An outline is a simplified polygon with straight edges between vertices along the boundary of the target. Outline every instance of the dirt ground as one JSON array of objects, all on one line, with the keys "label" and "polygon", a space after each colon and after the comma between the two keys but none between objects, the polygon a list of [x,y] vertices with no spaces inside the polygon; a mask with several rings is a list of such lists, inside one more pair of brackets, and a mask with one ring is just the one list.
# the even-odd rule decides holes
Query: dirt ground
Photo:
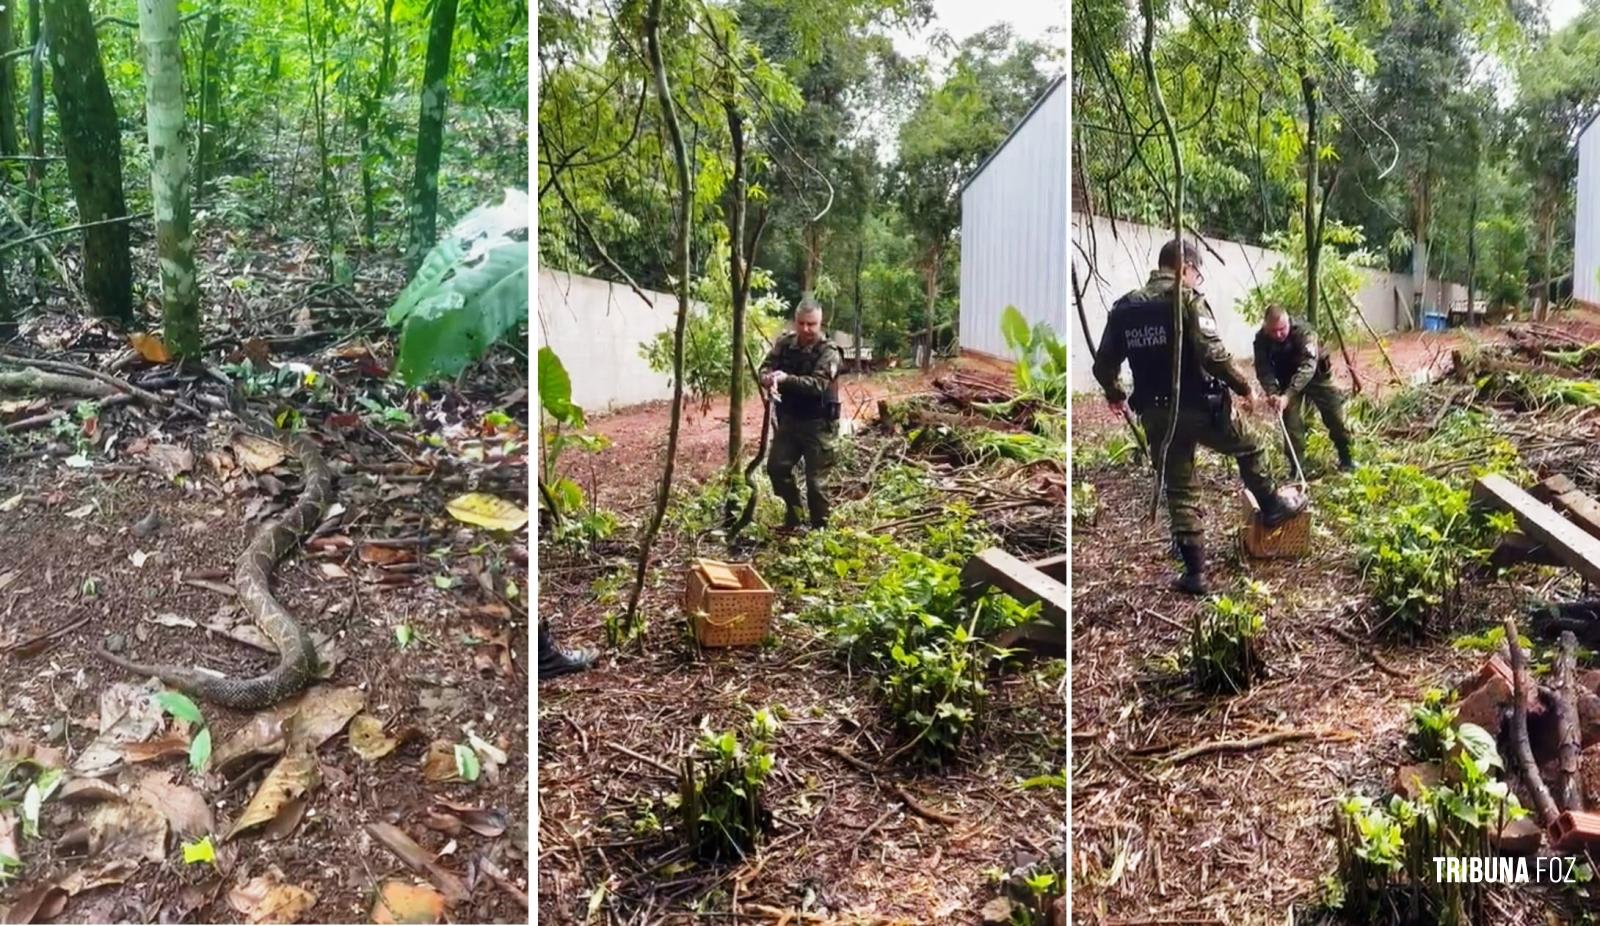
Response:
[{"label": "dirt ground", "polygon": [[[458,922],[524,922],[528,914],[513,893],[526,890],[528,766],[526,540],[458,523],[445,513],[445,501],[474,488],[523,504],[527,487],[525,447],[508,454],[508,434],[479,434],[473,411],[442,427],[437,406],[411,410],[442,438],[443,452],[428,451],[407,433],[307,409],[307,422],[330,463],[342,468],[337,505],[310,550],[289,556],[275,575],[275,593],[310,633],[330,638],[338,662],[320,689],[345,688],[399,745],[375,762],[359,758],[343,731],[330,736],[314,754],[320,784],[308,793],[301,822],[284,833],[225,835],[262,783],[271,761],[193,774],[182,749],[144,762],[126,758],[103,779],[126,790],[154,772],[205,807],[216,852],[215,864],[185,863],[172,833],[157,858],[107,863],[118,846],[75,843],[73,833],[96,809],[54,797],[43,804],[38,838],[21,839],[22,878],[0,882],[0,903],[19,915],[31,896],[83,873],[113,872],[106,884],[67,896],[56,922],[241,922],[244,914],[229,900],[235,889],[262,875],[309,892],[315,900],[297,916],[307,922],[369,922],[379,883],[429,884],[368,833],[369,824],[394,824],[466,885],[467,896],[450,914]],[[234,561],[261,520],[292,501],[300,487],[293,458],[255,476],[241,469],[230,428],[131,406],[104,414],[86,465],[71,466],[72,436],[37,432],[12,439],[0,465],[0,535],[8,538],[0,572],[0,736],[7,748],[38,749],[73,766],[110,718],[101,696],[111,686],[144,683],[91,654],[102,642],[142,661],[198,665],[248,676],[269,667],[269,656],[226,636],[249,625],[231,598]],[[432,742],[466,743],[468,728],[491,747],[475,783],[429,780],[422,771]],[[201,702],[200,706],[218,752],[257,715]],[[482,811],[493,825],[449,831],[445,800]],[[186,464],[180,474],[161,467],[179,456]],[[504,874],[509,891],[486,873],[491,868]],[[397,645],[400,627],[409,628],[409,645]]]},{"label": "dirt ground", "polygon": [[[666,445],[670,401],[642,404],[591,418],[589,431],[608,437],[612,445],[601,453],[580,457],[573,453],[572,476],[601,507],[634,514],[650,505]],[[679,435],[677,479],[698,484],[721,469],[726,462],[729,404],[726,396],[716,396],[706,408],[686,400]],[[928,371],[914,370],[892,371],[864,377],[849,374],[841,379],[841,417],[864,427],[877,417],[877,401],[925,393],[931,388],[932,379],[949,368],[943,363]],[[748,399],[743,406],[743,433],[752,448],[758,440],[763,420],[762,402]]]},{"label": "dirt ground", "polygon": [[[592,900],[615,923],[767,922],[801,910],[842,923],[971,923],[996,891],[986,872],[1047,857],[1062,835],[1065,791],[1017,788],[1020,780],[1059,772],[1065,748],[1064,663],[1049,659],[990,679],[989,719],[961,765],[940,773],[913,774],[898,763],[881,772],[853,766],[836,751],[870,759],[890,752],[895,735],[868,680],[842,666],[818,631],[797,619],[803,601],[779,597],[773,643],[757,649],[699,650],[686,632],[679,603],[684,565],[693,556],[727,557],[717,539],[667,532],[661,538],[643,605],[653,621],[643,651],[611,649],[602,627],[632,555],[618,542],[604,556],[540,549],[540,614],[550,617],[563,645],[589,647],[602,653],[595,670],[541,684],[536,703],[539,728],[539,909],[541,922],[581,924]],[[767,844],[744,864],[689,864],[681,847],[653,824],[672,825],[665,800],[675,787],[678,757],[687,754],[704,723],[717,730],[741,727],[753,708],[771,707],[785,717],[777,749],[779,762],[766,799],[777,823]],[[638,512],[648,503],[666,427],[664,410],[655,405],[596,419],[594,429],[614,439],[596,467],[598,491],[605,504]],[[678,469],[685,484],[715,474],[725,452],[726,408],[720,404],[685,427]],[[876,416],[877,398],[922,393],[930,381],[920,374],[892,374],[846,383],[844,415],[867,422]],[[849,477],[840,491],[845,500],[869,490]],[[760,427],[759,407],[746,407],[747,435]],[[878,435],[862,434],[860,456],[871,457]],[[758,563],[779,550],[756,551]]]},{"label": "dirt ground", "polygon": [[[1401,759],[1410,710],[1429,687],[1453,687],[1483,656],[1453,648],[1448,637],[1412,645],[1368,639],[1370,612],[1350,555],[1324,526],[1314,530],[1311,556],[1299,561],[1242,561],[1234,536],[1241,519],[1236,471],[1224,461],[1201,467],[1214,590],[1228,591],[1245,576],[1266,583],[1272,594],[1265,652],[1271,676],[1239,697],[1213,698],[1196,695],[1176,669],[1199,604],[1166,586],[1178,568],[1171,556],[1164,508],[1149,518],[1150,482],[1147,468],[1098,464],[1074,471],[1074,483],[1090,482],[1098,493],[1098,520],[1073,530],[1072,703],[1072,800],[1074,908],[1078,922],[1099,924],[1158,922],[1260,924],[1300,921],[1321,898],[1321,879],[1335,867],[1331,819],[1335,798],[1350,791],[1384,793]],[[1578,597],[1580,583],[1520,567],[1498,582],[1476,577],[1468,582],[1467,629],[1494,626],[1502,616],[1521,616],[1531,594]],[[1500,331],[1409,334],[1389,340],[1388,352],[1403,376],[1431,368],[1471,338],[1502,339]],[[1073,410],[1075,447],[1100,439],[1116,424],[1098,399],[1082,397]],[[1541,922],[1548,893],[1528,888],[1490,898],[1507,922]],[[1300,739],[1174,763],[1180,749],[1288,731]],[[1370,390],[1387,370],[1375,347],[1367,346],[1358,362]],[[1581,337],[1600,337],[1596,316],[1558,319],[1557,325]]]}]

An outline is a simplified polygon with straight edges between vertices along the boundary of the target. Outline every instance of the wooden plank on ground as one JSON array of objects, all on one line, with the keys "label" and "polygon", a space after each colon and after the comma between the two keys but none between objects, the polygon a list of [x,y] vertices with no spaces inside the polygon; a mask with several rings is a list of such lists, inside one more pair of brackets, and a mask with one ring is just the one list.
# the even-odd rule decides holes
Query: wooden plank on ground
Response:
[{"label": "wooden plank on ground", "polygon": [[1550,504],[1589,534],[1600,538],[1600,502],[1580,490],[1575,489],[1556,496]]},{"label": "wooden plank on ground", "polygon": [[1068,554],[1060,554],[1055,556],[1029,561],[1028,565],[1041,572],[1061,582],[1065,583],[1068,563]]},{"label": "wooden plank on ground", "polygon": [[1480,502],[1512,513],[1525,533],[1591,582],[1600,585],[1600,538],[1587,533],[1577,525],[1565,519],[1554,509],[1536,500],[1528,493],[1504,477],[1496,474],[1482,477],[1474,484],[1474,496]]},{"label": "wooden plank on ground", "polygon": [[1563,474],[1555,474],[1528,489],[1529,494],[1537,500],[1548,504],[1557,497],[1568,493],[1578,491],[1577,485],[1567,476]]},{"label": "wooden plank on ground", "polygon": [[992,586],[1028,605],[1036,601],[1042,603],[1041,618],[1065,628],[1068,597],[1066,586],[1002,549],[989,548],[968,560],[962,572],[963,585],[971,587]]}]

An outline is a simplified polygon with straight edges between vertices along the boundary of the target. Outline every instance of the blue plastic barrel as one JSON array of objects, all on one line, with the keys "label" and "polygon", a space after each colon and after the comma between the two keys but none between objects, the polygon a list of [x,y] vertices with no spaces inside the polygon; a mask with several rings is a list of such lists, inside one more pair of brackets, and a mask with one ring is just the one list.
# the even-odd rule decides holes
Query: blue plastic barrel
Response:
[{"label": "blue plastic barrel", "polygon": [[1424,331],[1437,332],[1447,330],[1447,319],[1444,315],[1426,314],[1423,318],[1423,323],[1422,327]]}]

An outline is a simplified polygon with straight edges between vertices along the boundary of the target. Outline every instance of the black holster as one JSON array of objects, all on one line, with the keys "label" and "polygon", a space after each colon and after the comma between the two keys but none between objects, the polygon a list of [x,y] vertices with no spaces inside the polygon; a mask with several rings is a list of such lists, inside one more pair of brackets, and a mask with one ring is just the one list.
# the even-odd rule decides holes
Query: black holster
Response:
[{"label": "black holster", "polygon": [[1213,424],[1218,427],[1226,427],[1231,419],[1232,395],[1223,382],[1209,377],[1205,383],[1204,393],[1207,407],[1210,413]]}]

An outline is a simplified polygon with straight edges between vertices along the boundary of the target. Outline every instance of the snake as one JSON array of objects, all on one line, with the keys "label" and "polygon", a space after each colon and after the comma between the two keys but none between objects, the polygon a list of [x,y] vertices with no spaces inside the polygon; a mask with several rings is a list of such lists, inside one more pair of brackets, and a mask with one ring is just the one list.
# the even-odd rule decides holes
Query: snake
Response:
[{"label": "snake", "polygon": [[280,561],[298,547],[320,523],[334,495],[334,475],[314,442],[301,433],[279,429],[272,421],[250,410],[236,386],[230,390],[229,406],[248,432],[288,447],[303,468],[303,489],[294,504],[281,515],[261,526],[236,564],[234,582],[239,604],[278,650],[279,663],[269,671],[253,677],[237,678],[214,672],[168,664],[141,664],[112,653],[101,646],[95,652],[103,659],[123,669],[146,677],[153,676],[185,693],[210,702],[241,709],[267,708],[299,692],[317,676],[319,663],[311,637],[271,592],[271,575]]}]

